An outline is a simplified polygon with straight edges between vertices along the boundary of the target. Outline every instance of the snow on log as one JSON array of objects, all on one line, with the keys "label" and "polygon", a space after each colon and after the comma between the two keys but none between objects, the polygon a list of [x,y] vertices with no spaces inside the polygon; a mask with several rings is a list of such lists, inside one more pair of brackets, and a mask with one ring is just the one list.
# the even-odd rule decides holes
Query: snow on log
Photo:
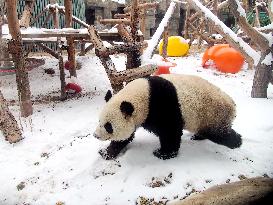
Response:
[{"label": "snow on log", "polygon": [[167,25],[172,14],[173,14],[176,4],[177,3],[171,2],[169,7],[165,15],[157,29],[152,38],[148,43],[148,47],[147,48],[144,52],[142,56],[142,63],[149,61],[150,58],[151,60],[152,53],[154,49],[157,45],[162,34],[164,30],[164,29]]}]

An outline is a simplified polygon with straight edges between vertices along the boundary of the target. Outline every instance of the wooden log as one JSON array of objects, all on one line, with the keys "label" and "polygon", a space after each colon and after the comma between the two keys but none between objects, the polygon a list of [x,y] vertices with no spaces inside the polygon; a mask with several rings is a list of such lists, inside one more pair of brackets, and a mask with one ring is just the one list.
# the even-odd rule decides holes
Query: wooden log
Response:
[{"label": "wooden log", "polygon": [[28,28],[30,25],[30,19],[32,15],[32,13],[34,6],[35,1],[33,0],[26,0],[25,2],[25,6],[20,22],[20,27]]},{"label": "wooden log", "polygon": [[116,72],[110,71],[108,74],[113,82],[115,83],[113,84],[121,84],[124,82],[129,82],[133,80],[141,77],[145,77],[150,75],[156,71],[157,67],[158,66],[154,65],[148,64],[150,65],[147,65],[136,68],[129,69],[124,71]]},{"label": "wooden log", "polygon": [[[85,28],[88,28],[90,26],[88,24],[76,17],[77,16],[72,15],[72,20]],[[63,15],[65,15],[65,10],[62,8],[57,8],[59,9],[59,13]]]},{"label": "wooden log", "polygon": [[130,25],[131,21],[128,19],[101,19],[99,22],[102,24],[112,24],[110,25],[121,24]]},{"label": "wooden log", "polygon": [[138,42],[133,44],[131,43],[120,45],[115,45],[102,51],[97,50],[96,54],[101,57],[109,57],[107,56],[121,53],[129,53],[133,50],[138,50],[144,46],[144,43],[140,42]]},{"label": "wooden log", "polygon": [[1,89],[0,92],[0,129],[2,132],[6,140],[10,143],[15,143],[21,140],[22,140],[22,134],[20,129],[18,125],[16,120],[10,111],[8,107],[8,105],[1,92]]},{"label": "wooden log", "polygon": [[235,205],[266,204],[270,204],[270,200],[272,200],[273,196],[273,179],[261,177],[256,178],[248,179],[240,181],[227,184],[219,185],[210,188],[200,193],[194,194],[190,196],[183,200],[179,201],[168,202],[168,205],[212,205],[210,204],[217,205]]},{"label": "wooden log", "polygon": [[133,42],[133,40],[132,36],[128,31],[125,26],[125,25],[120,24],[118,25],[117,26],[118,32],[123,39],[125,41],[129,42]]},{"label": "wooden log", "polygon": [[[96,50],[99,50],[101,52],[106,51],[106,50],[105,46],[104,46],[102,41],[99,36],[98,33],[94,27],[95,26],[91,26],[93,25],[89,26],[88,30],[90,37],[90,39],[93,45],[95,46]],[[99,57],[101,61],[101,62],[104,67],[107,73],[108,72],[111,70],[116,70],[114,64],[109,56],[107,57]],[[111,82],[111,79],[110,80]]]},{"label": "wooden log", "polygon": [[[76,68],[76,63],[75,46],[74,39],[70,37],[67,38],[68,50],[67,49],[68,53],[69,69],[69,71],[71,76],[77,77]],[[66,0],[64,1],[65,9],[65,27],[68,28],[72,28],[72,11],[72,0]]]},{"label": "wooden log", "polygon": [[123,14],[116,14],[115,13],[114,18],[119,18],[117,19],[122,18],[126,19],[130,18],[130,13],[127,13]]},{"label": "wooden log", "polygon": [[9,49],[15,60],[16,76],[17,87],[19,100],[19,103],[22,117],[27,117],[33,114],[33,109],[31,99],[31,95],[27,70],[25,68],[25,62],[22,45],[22,40],[19,23],[17,16],[17,1],[15,0],[8,0],[10,1],[6,1],[8,25],[10,34],[12,36],[12,40],[9,43]]}]

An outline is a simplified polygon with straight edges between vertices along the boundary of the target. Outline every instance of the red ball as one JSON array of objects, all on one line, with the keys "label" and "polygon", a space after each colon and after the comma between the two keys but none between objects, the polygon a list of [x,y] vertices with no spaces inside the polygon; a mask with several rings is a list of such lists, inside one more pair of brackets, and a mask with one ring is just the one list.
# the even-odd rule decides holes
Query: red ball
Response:
[{"label": "red ball", "polygon": [[70,66],[71,68],[70,63],[69,61],[68,61],[66,61],[64,65],[65,69],[70,70]]},{"label": "red ball", "polygon": [[170,67],[173,67],[171,66],[158,66],[158,68],[154,74],[154,75],[169,74],[170,74],[170,69],[169,71]]},{"label": "red ball", "polygon": [[67,83],[65,87],[65,91],[71,93],[78,93],[82,91],[82,89],[78,84],[74,83]]}]

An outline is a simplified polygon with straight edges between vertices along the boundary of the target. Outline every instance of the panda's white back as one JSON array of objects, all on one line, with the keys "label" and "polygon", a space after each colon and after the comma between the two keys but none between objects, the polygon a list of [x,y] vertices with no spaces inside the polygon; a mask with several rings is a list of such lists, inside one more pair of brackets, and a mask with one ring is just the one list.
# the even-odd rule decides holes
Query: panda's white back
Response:
[{"label": "panda's white back", "polygon": [[182,115],[185,121],[185,125],[184,129],[194,132],[203,128],[220,125],[224,125],[222,123],[231,124],[235,116],[235,104],[231,98],[217,87],[205,80],[199,77],[190,75],[172,74],[167,75],[163,75],[159,76],[169,81],[173,84],[176,89],[178,98],[181,108]]}]

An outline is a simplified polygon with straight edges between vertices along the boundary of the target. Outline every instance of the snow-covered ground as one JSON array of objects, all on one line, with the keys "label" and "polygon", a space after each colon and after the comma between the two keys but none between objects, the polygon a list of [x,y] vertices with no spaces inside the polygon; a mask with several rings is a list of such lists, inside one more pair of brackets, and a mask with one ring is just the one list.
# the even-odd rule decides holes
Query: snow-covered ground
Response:
[{"label": "snow-covered ground", "polygon": [[[238,114],[233,127],[243,136],[243,144],[241,148],[232,150],[208,141],[190,141],[191,133],[186,132],[183,136],[180,152],[177,158],[163,161],[156,158],[152,153],[159,145],[158,138],[142,129],[137,131],[135,140],[128,146],[128,150],[116,160],[110,161],[103,160],[98,153],[99,148],[107,146],[108,142],[102,142],[95,139],[92,135],[97,123],[99,111],[105,103],[103,99],[106,92],[110,87],[109,81],[98,59],[91,55],[78,58],[83,67],[78,72],[78,79],[83,89],[83,96],[62,102],[43,103],[39,101],[34,104],[34,114],[29,119],[19,119],[19,109],[16,103],[10,108],[17,118],[23,129],[24,140],[14,145],[8,144],[0,135],[0,205],[27,204],[34,205],[53,205],[62,202],[66,205],[100,205],[104,204],[117,205],[136,204],[137,199],[141,196],[153,198],[157,201],[178,198],[182,198],[187,194],[196,191],[201,191],[214,185],[239,180],[238,175],[249,177],[268,175],[273,178],[273,88],[271,84],[268,90],[268,99],[251,99],[250,94],[254,71],[245,69],[237,74],[222,74],[212,69],[204,69],[200,67],[201,59],[199,53],[185,58],[170,58],[171,61],[177,63],[177,67],[173,68],[171,72],[197,75],[203,77],[221,88],[233,97],[237,105]],[[60,85],[58,71],[58,62],[47,57],[45,65],[34,69],[29,73],[33,98],[43,99],[42,95],[58,95]],[[7,100],[17,100],[17,94],[15,82],[15,76],[0,76],[1,90]],[[115,56],[114,61],[120,69],[124,69],[124,56]],[[57,74],[53,75],[44,74],[44,68],[54,68]]]}]

